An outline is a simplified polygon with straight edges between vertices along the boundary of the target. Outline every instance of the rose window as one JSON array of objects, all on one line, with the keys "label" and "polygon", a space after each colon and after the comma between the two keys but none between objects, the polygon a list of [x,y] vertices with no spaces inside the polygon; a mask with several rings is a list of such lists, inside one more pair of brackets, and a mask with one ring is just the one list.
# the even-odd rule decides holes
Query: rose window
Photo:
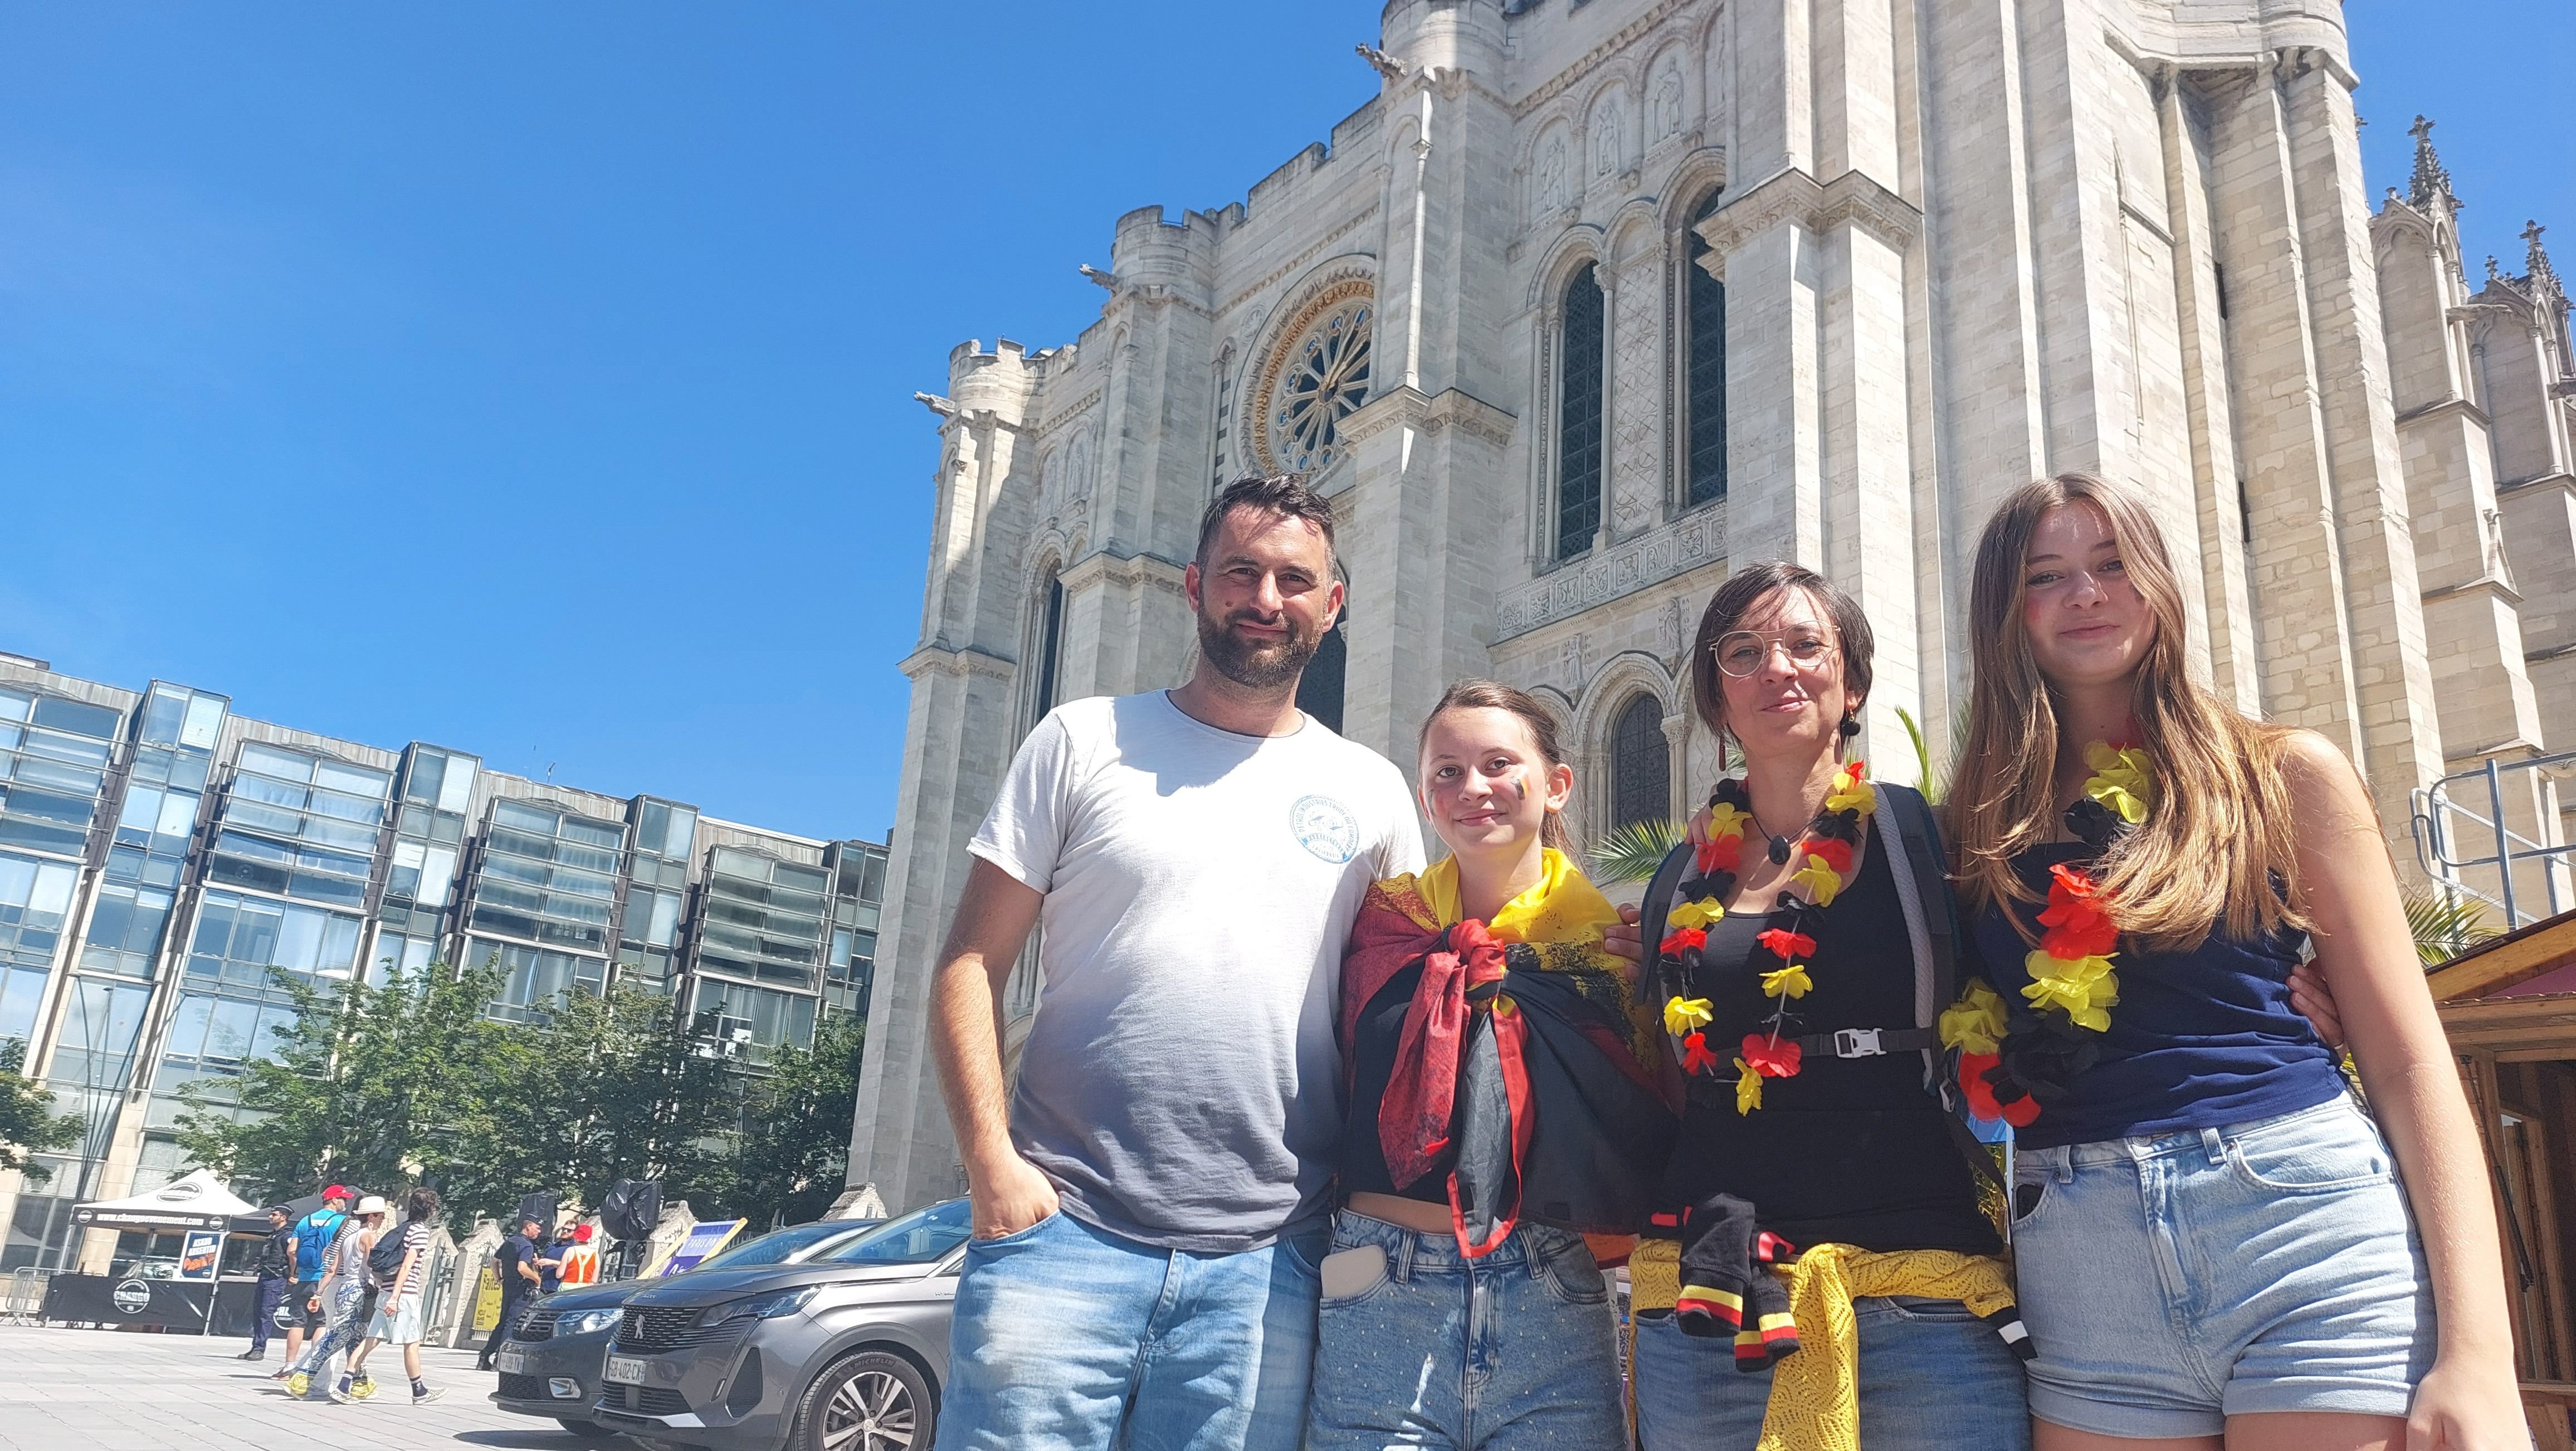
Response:
[{"label": "rose window", "polygon": [[1371,358],[1372,299],[1363,293],[1319,313],[1279,355],[1260,419],[1271,460],[1280,471],[1312,472],[1328,465],[1334,454],[1342,421],[1368,399]]}]

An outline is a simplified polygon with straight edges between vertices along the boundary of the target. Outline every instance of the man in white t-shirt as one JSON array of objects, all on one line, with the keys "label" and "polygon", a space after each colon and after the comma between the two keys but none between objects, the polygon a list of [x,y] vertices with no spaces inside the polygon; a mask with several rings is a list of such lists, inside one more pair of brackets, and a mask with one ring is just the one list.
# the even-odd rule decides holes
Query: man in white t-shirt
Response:
[{"label": "man in white t-shirt", "polygon": [[[1400,771],[1295,709],[1297,680],[1341,608],[1328,503],[1291,478],[1235,483],[1210,505],[1184,586],[1199,623],[1200,663],[1176,691],[1078,701],[1052,711],[1024,742],[970,851],[974,859],[934,984],[932,1041],[972,1193],[974,1234],[956,1303],[939,1451],[976,1447],[1294,1448],[1302,1430],[1341,1103],[1333,1011],[1345,939],[1369,883],[1424,865],[1418,819]],[[1041,1003],[1008,1104],[997,1038],[1000,992],[1033,926],[1040,926]]]}]

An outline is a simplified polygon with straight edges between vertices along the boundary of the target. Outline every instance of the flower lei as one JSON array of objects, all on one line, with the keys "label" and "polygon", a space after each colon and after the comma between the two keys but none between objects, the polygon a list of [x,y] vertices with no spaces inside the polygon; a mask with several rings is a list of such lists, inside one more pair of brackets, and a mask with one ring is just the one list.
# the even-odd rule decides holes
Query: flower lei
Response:
[{"label": "flower lei", "polygon": [[[2027,1008],[2011,1010],[1985,982],[1971,978],[1959,1000],[1939,1016],[1943,1046],[1960,1051],[1959,1082],[1973,1114],[2022,1128],[2040,1116],[2042,1100],[2062,1097],[2070,1080],[2099,1059],[2099,1040],[2119,999],[2114,967],[2119,934],[2089,869],[2065,863],[2052,866],[2048,903],[2036,919],[2045,932],[2024,963],[2031,981],[2021,989]],[[2064,819],[2069,831],[2098,853],[2146,819],[2156,795],[2145,750],[2097,741],[2087,745],[2084,759],[2093,772]]]},{"label": "flower lei", "polygon": [[[1851,881],[1863,819],[1876,810],[1876,795],[1861,761],[1839,767],[1825,801],[1790,858],[1799,863],[1775,901],[1768,925],[1755,939],[1780,965],[1759,975],[1762,992],[1776,1004],[1765,1028],[1745,1035],[1734,1059],[1737,1112],[1746,1115],[1761,1105],[1763,1079],[1794,1077],[1801,1069],[1802,1050],[1794,1036],[1782,1036],[1793,1016],[1788,1005],[1814,988],[1807,964],[1816,950],[1807,915],[1827,909]],[[1715,1017],[1709,998],[1687,994],[1701,971],[1708,926],[1721,918],[1739,880],[1746,827],[1752,820],[1750,795],[1740,779],[1721,780],[1710,800],[1709,840],[1696,851],[1698,876],[1680,886],[1683,903],[1668,914],[1669,935],[1660,943],[1659,964],[1678,975],[1684,991],[1673,994],[1664,1006],[1665,1027],[1681,1044],[1685,1074],[1717,1073],[1727,1060],[1707,1044],[1704,1029]]]}]

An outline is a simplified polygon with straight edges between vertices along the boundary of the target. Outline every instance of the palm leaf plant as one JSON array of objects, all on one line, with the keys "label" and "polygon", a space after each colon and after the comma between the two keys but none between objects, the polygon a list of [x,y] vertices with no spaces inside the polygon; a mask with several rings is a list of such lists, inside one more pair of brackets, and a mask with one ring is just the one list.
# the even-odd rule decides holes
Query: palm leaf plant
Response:
[{"label": "palm leaf plant", "polygon": [[1652,819],[1623,825],[1592,844],[1588,854],[1595,881],[1603,884],[1644,883],[1651,880],[1664,858],[1685,837],[1683,824],[1670,820]]},{"label": "palm leaf plant", "polygon": [[2403,895],[2403,904],[2415,950],[2426,966],[2437,966],[2500,934],[2478,903],[2466,897],[2429,888],[2408,888]]}]

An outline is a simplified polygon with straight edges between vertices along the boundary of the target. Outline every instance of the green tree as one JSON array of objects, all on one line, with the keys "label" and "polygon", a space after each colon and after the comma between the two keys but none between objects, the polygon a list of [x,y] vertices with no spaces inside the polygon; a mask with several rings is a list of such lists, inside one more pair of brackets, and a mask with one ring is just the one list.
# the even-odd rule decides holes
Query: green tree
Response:
[{"label": "green tree", "polygon": [[605,997],[575,992],[549,1005],[546,1020],[514,1032],[502,1070],[483,1104],[481,1156],[453,1168],[449,1197],[472,1212],[503,1214],[523,1193],[547,1189],[586,1205],[597,1205],[616,1178],[661,1179],[670,1198],[700,1193],[721,1179],[727,1135],[737,1121],[739,1090],[732,1073],[688,1020],[676,999],[623,985]]},{"label": "green tree", "polygon": [[[190,1106],[179,1122],[179,1144],[194,1162],[253,1185],[263,1197],[285,1198],[332,1179],[387,1193],[418,1181],[441,1184],[488,1154],[492,1126],[487,1093],[511,1057],[510,1029],[483,1016],[502,985],[503,973],[496,960],[462,973],[436,962],[413,974],[396,973],[380,988],[356,980],[322,985],[279,971],[272,978],[297,1009],[296,1022],[278,1039],[274,1057],[253,1061],[232,1081],[202,1081],[182,1091]],[[230,1113],[217,1099],[227,1087],[241,1114]]]},{"label": "green tree", "polygon": [[44,1184],[51,1179],[51,1169],[32,1162],[32,1156],[70,1147],[80,1135],[80,1123],[75,1116],[53,1112],[54,1095],[21,1074],[27,1043],[22,1039],[0,1040],[0,1172],[19,1169],[31,1184]]},{"label": "green tree", "polygon": [[763,1226],[774,1222],[797,1223],[819,1218],[842,1190],[865,1036],[865,1020],[850,1013],[826,1013],[810,1048],[783,1046],[775,1051],[764,1071],[747,1076],[743,1084],[745,1111],[721,1201],[724,1210]]}]

